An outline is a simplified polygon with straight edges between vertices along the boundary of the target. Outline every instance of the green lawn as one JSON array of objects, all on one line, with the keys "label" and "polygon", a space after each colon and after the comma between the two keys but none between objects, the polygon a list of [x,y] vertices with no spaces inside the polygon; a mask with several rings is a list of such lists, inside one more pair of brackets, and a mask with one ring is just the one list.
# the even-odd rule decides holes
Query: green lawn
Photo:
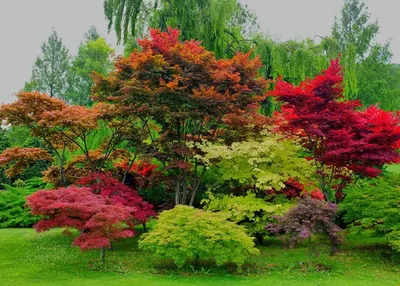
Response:
[{"label": "green lawn", "polygon": [[137,239],[131,239],[115,244],[114,250],[107,253],[109,261],[115,262],[114,270],[104,271],[95,270],[90,266],[98,257],[98,251],[93,251],[82,253],[77,249],[71,247],[71,237],[61,236],[59,230],[38,234],[30,229],[2,229],[0,233],[0,285],[22,285],[146,285],[258,285],[333,285],[400,285],[400,264],[398,258],[389,257],[390,253],[383,247],[373,242],[354,237],[349,239],[338,255],[332,257],[327,254],[327,247],[320,247],[321,253],[315,260],[313,267],[306,267],[307,256],[305,248],[289,249],[283,249],[280,242],[272,241],[269,246],[261,247],[262,254],[244,266],[242,273],[233,273],[227,268],[221,268],[206,266],[199,266],[193,269],[189,267],[179,271],[167,262],[162,262],[155,257],[137,249]]}]

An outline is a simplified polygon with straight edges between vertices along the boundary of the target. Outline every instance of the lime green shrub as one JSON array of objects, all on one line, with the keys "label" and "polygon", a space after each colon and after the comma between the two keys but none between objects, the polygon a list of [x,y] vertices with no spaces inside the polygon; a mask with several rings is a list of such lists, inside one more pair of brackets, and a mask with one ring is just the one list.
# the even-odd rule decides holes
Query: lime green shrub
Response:
[{"label": "lime green shrub", "polygon": [[255,255],[260,252],[255,248],[253,240],[247,235],[243,226],[236,225],[234,222],[227,221],[228,215],[224,213],[215,213],[181,205],[178,205],[173,209],[162,212],[159,217],[157,225],[151,232],[144,234],[139,244],[140,248],[153,252],[164,258],[172,259],[177,266],[181,267],[186,264],[192,264],[202,260],[214,260],[218,266],[230,263],[234,264],[240,267],[250,255]]},{"label": "lime green shrub", "polygon": [[273,216],[282,215],[289,209],[290,205],[289,203],[283,204],[278,204],[267,202],[261,198],[257,198],[255,194],[250,192],[245,196],[240,196],[226,195],[220,198],[216,197],[212,192],[208,192],[208,198],[202,201],[206,210],[213,211],[220,211],[228,215],[229,220],[245,227],[248,234],[257,238],[260,243],[268,236],[268,232],[265,227],[269,223],[273,221]]}]

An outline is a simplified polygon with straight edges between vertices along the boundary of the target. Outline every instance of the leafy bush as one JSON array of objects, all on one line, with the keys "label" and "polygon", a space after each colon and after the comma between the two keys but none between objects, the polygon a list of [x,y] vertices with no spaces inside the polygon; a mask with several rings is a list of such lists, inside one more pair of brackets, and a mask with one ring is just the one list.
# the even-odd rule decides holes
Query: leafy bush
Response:
[{"label": "leafy bush", "polygon": [[6,189],[0,192],[0,228],[11,228],[30,227],[38,221],[38,218],[31,215],[28,208],[25,207],[25,197],[34,193],[36,189],[26,187],[24,188],[12,187],[8,185],[4,185]]},{"label": "leafy bush", "polygon": [[227,213],[230,220],[240,225],[243,225],[246,229],[248,234],[257,238],[260,243],[268,236],[268,232],[264,227],[270,222],[272,222],[272,215],[281,215],[288,209],[289,204],[284,205],[282,204],[276,204],[268,202],[261,198],[257,198],[254,193],[249,192],[246,196],[240,196],[226,195],[221,198],[216,198],[210,191],[208,194],[209,198],[202,201],[205,205],[204,209],[211,211],[221,211]]},{"label": "leafy bush", "polygon": [[356,185],[349,186],[345,191],[346,195],[344,201],[340,204],[340,208],[343,213],[345,223],[349,224],[354,231],[370,231],[376,236],[387,237],[391,246],[395,249],[400,251],[400,174],[396,173],[387,174],[383,177],[364,181]]},{"label": "leafy bush", "polygon": [[309,245],[309,253],[311,250],[311,237],[315,234],[320,234],[328,236],[331,242],[334,251],[336,251],[337,245],[341,242],[340,229],[335,223],[337,209],[335,204],[325,202],[320,200],[309,198],[305,198],[299,200],[297,205],[290,209],[284,216],[276,217],[277,221],[276,223],[271,223],[266,227],[271,233],[278,234],[287,233],[291,248],[296,243],[306,239],[308,239]]},{"label": "leafy bush", "polygon": [[214,260],[217,265],[232,263],[238,266],[242,265],[247,257],[252,254],[258,254],[259,252],[254,246],[252,239],[247,235],[243,226],[239,226],[232,222],[227,221],[228,215],[223,213],[214,213],[186,206],[178,205],[173,209],[162,212],[159,217],[158,222],[154,229],[149,233],[145,234],[139,243],[140,248],[154,252],[164,258],[172,259],[179,268],[186,264],[192,264],[202,260]]}]

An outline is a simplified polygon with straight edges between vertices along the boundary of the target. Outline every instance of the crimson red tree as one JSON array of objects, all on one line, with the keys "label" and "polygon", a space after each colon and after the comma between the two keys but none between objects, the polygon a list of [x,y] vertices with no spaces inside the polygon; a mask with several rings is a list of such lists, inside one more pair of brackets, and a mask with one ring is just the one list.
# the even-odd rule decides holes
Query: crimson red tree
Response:
[{"label": "crimson red tree", "polygon": [[149,219],[151,217],[156,215],[151,204],[147,203],[139,196],[137,192],[114,178],[109,174],[91,173],[90,174],[82,178],[75,183],[77,185],[90,188],[93,193],[101,195],[106,198],[110,198],[112,203],[116,205],[121,205],[129,207],[131,210],[130,220],[134,223],[140,223],[144,225]]},{"label": "crimson red tree", "polygon": [[341,191],[346,184],[356,177],[363,176],[373,177],[379,174],[383,165],[389,163],[398,162],[400,157],[398,152],[400,135],[399,117],[394,114],[381,110],[373,105],[363,111],[358,101],[344,101],[342,84],[343,80],[341,68],[339,64],[339,59],[331,62],[330,67],[321,74],[313,79],[305,81],[298,86],[278,80],[275,89],[272,93],[278,101],[283,103],[282,108],[282,113],[278,114],[278,125],[280,131],[299,138],[304,146],[308,149],[315,164],[320,184],[320,188],[323,192],[326,200],[330,201],[335,193],[336,199],[341,197]]},{"label": "crimson red tree", "polygon": [[75,238],[73,244],[83,250],[101,248],[101,259],[104,260],[104,254],[105,248],[110,248],[112,242],[118,239],[134,236],[134,232],[130,226],[131,215],[132,209],[126,206],[113,204],[111,200],[103,196],[94,194],[90,188],[80,188],[73,186],[66,188],[62,188],[55,190],[45,190],[39,191],[27,197],[27,202],[31,210],[32,214],[42,216],[42,219],[33,227],[39,232],[59,227],[72,228],[79,230],[80,232],[79,236]]}]

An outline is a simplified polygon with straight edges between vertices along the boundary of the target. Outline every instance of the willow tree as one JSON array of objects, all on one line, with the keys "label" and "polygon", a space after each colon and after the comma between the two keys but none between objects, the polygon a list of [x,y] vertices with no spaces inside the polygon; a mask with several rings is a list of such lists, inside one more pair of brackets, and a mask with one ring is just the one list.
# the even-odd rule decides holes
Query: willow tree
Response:
[{"label": "willow tree", "polygon": [[181,39],[184,40],[194,39],[202,41],[202,45],[208,50],[214,51],[218,57],[223,57],[227,54],[231,54],[248,42],[245,38],[256,27],[254,15],[248,11],[247,7],[241,4],[236,0],[104,0],[104,11],[109,23],[109,31],[114,27],[117,34],[118,42],[122,40],[125,44],[129,44],[133,38],[141,38],[147,34],[149,28],[156,28],[166,32],[168,27],[179,28],[181,32]]},{"label": "willow tree", "polygon": [[[328,67],[331,60],[337,57],[339,53],[339,47],[337,42],[330,37],[321,38],[319,42],[309,38],[301,41],[291,40],[283,42],[276,41],[263,35],[259,35],[254,38],[254,50],[255,54],[259,55],[262,61],[263,65],[261,72],[266,79],[275,80],[281,77],[286,81],[296,85],[308,78],[312,78]],[[269,96],[263,103],[263,113],[271,115],[275,108],[274,104],[274,100]]]}]

